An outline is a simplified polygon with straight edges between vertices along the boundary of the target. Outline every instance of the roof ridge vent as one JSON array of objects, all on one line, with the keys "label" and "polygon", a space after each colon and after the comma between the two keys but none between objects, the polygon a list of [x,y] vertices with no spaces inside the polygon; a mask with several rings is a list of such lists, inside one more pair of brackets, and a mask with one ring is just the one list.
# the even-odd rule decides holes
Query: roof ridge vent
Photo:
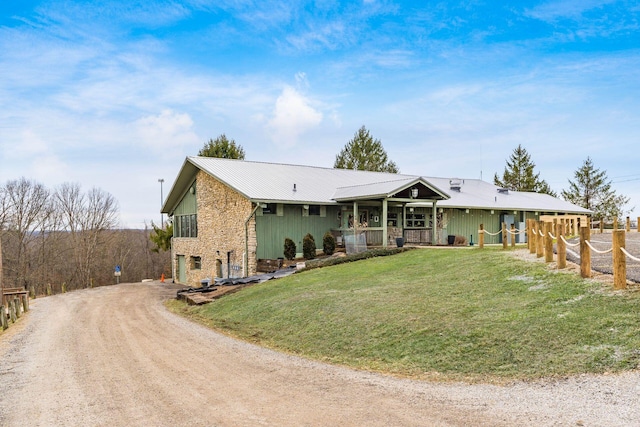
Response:
[{"label": "roof ridge vent", "polygon": [[458,178],[453,178],[449,180],[450,190],[460,191],[464,181]]}]

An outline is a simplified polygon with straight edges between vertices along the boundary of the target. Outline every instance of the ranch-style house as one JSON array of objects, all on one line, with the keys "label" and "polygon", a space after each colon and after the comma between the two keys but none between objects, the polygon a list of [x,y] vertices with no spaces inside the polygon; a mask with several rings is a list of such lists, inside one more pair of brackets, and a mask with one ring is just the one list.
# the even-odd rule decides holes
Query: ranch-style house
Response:
[{"label": "ranch-style house", "polygon": [[[368,247],[395,246],[398,238],[409,244],[443,245],[451,243],[453,235],[463,237],[470,244],[478,241],[478,230],[481,223],[488,232],[498,231],[503,222],[522,230],[525,220],[543,215],[588,215],[591,211],[545,194],[510,191],[477,179],[437,178],[410,175],[200,157],[187,157],[162,207],[173,223],[172,258],[173,277],[176,282],[193,286],[207,278],[222,277],[244,277],[256,274],[259,259],[282,259],[285,238],[291,238],[302,253],[302,237],[311,232],[321,249],[322,236],[330,230],[340,246],[355,240],[365,240]],[[486,235],[485,243],[500,243],[501,236]]]}]

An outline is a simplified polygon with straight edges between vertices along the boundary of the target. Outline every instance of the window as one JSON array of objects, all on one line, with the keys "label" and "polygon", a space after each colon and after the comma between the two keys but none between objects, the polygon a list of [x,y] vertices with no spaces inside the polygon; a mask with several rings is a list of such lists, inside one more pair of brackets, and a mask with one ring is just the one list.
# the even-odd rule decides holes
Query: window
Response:
[{"label": "window", "polygon": [[201,257],[199,256],[192,256],[191,259],[191,269],[198,270],[202,269],[201,268]]},{"label": "window", "polygon": [[275,203],[267,203],[267,207],[263,208],[262,207],[262,211],[263,215],[276,215],[277,213],[277,204]]},{"label": "window", "polygon": [[425,227],[425,215],[423,214],[411,213],[407,213],[406,220],[406,226],[410,228],[410,227],[414,227],[416,228],[421,227]]},{"label": "window", "polygon": [[195,213],[190,215],[176,215],[174,222],[174,237],[197,237],[197,216]]},{"label": "window", "polygon": [[320,216],[320,206],[318,205],[310,205],[309,208],[309,216]]},{"label": "window", "polygon": [[387,218],[387,225],[393,227],[397,227],[397,213],[388,213]]}]

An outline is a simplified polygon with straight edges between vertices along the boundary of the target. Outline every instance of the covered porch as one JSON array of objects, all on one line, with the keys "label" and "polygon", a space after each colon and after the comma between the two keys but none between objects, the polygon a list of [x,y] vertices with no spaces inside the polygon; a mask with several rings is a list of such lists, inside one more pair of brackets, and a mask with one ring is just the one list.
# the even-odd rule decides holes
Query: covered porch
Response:
[{"label": "covered porch", "polygon": [[[340,226],[332,231],[339,243],[351,238],[365,239],[366,245],[386,247],[396,245],[397,238],[402,238],[405,243],[438,245],[438,214],[437,201],[449,199],[447,194],[423,178],[407,178],[398,180],[373,184],[338,188],[333,199],[341,205],[338,219]],[[409,205],[418,202],[427,202],[428,206],[413,207]]]}]

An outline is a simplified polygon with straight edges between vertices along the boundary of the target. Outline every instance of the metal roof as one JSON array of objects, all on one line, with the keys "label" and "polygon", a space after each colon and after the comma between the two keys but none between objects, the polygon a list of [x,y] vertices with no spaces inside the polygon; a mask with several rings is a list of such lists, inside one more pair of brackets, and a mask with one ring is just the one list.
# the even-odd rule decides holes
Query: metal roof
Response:
[{"label": "metal roof", "polygon": [[202,170],[251,200],[270,202],[329,204],[336,203],[335,193],[354,193],[359,198],[383,197],[390,192],[401,189],[414,182],[419,182],[429,190],[430,197],[441,199],[448,196],[437,188],[431,188],[429,183],[416,176],[387,173],[284,164],[268,163],[194,156],[187,158],[166,199],[162,212],[170,213],[181,199],[186,189],[193,181],[198,170]]},{"label": "metal roof", "polygon": [[[448,194],[436,187],[431,183],[421,177],[412,176],[390,181],[378,182],[367,184],[343,187],[336,189],[333,198],[336,201],[347,201],[359,199],[376,199],[396,197],[401,198],[409,198],[409,191],[402,191],[411,187],[419,190],[419,199],[432,199],[441,200],[449,198]],[[401,194],[403,192],[407,195]]]},{"label": "metal roof", "polygon": [[193,156],[187,157],[163,205],[162,212],[171,214],[195,178],[198,170],[202,170],[253,201],[316,204],[333,204],[341,201],[385,198],[414,185],[420,187],[420,199],[438,198],[438,207],[452,207],[576,213],[591,213],[589,211],[562,200],[544,194],[517,192],[499,193],[495,185],[479,180],[463,180],[459,191],[450,189],[450,178],[434,178],[400,174],[270,163]]},{"label": "metal roof", "polygon": [[459,190],[450,189],[450,183],[454,179],[426,177],[425,179],[446,190],[451,197],[447,200],[439,201],[437,206],[447,208],[468,208],[506,210],[552,212],[575,214],[590,214],[591,211],[561,199],[545,194],[531,192],[505,191],[496,185],[477,179],[455,179],[459,184]]}]

